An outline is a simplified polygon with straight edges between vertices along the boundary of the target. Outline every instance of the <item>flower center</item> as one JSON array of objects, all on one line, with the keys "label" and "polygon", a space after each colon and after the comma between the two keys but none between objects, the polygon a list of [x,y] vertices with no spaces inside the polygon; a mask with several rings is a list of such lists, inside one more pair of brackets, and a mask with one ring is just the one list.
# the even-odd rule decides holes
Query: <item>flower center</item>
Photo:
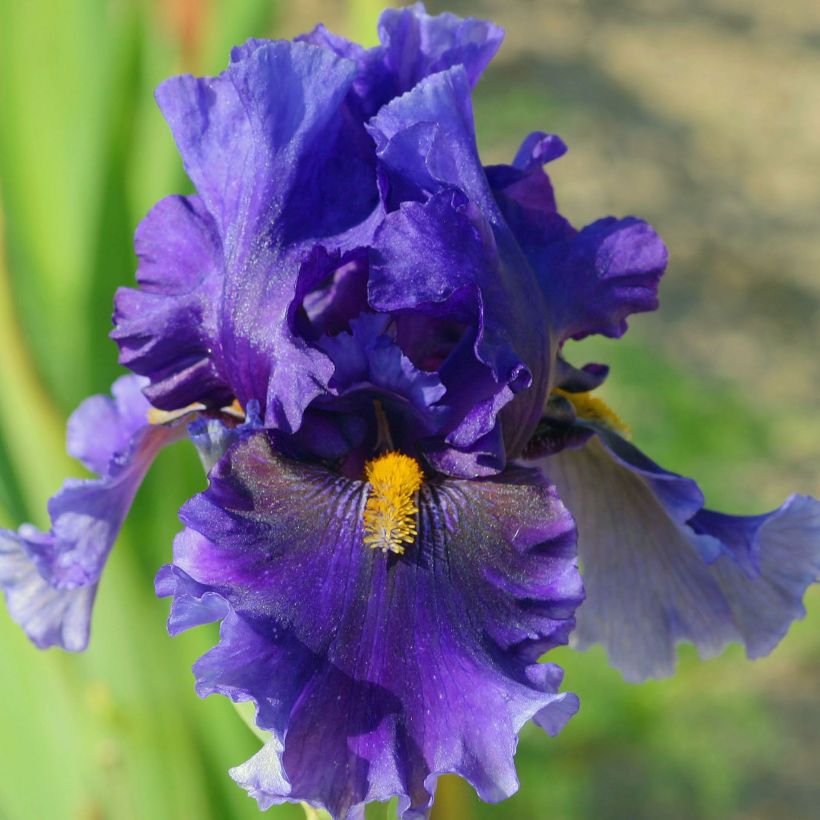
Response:
[{"label": "flower center", "polygon": [[629,437],[631,433],[629,426],[619,418],[617,414],[602,400],[589,392],[570,392],[556,387],[552,392],[569,401],[573,406],[578,417],[585,420],[596,422],[602,426]]},{"label": "flower center", "polygon": [[369,494],[363,514],[365,536],[364,543],[372,549],[381,549],[383,553],[392,552],[403,555],[406,546],[414,543],[417,534],[416,517],[417,512],[416,495],[422,484],[423,473],[417,461],[411,457],[398,452],[387,452],[368,462],[365,466],[365,473],[369,486]]}]

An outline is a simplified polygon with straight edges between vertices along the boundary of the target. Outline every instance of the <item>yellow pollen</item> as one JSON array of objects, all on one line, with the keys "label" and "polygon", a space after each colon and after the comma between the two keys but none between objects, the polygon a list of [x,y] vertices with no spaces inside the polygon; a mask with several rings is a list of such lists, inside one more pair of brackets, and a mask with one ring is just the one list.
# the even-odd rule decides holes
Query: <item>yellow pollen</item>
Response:
[{"label": "yellow pollen", "polygon": [[398,452],[387,452],[365,464],[365,475],[369,485],[369,494],[363,514],[364,532],[364,543],[372,549],[381,549],[383,553],[392,552],[403,555],[406,546],[414,543],[417,533],[416,516],[418,509],[416,502],[416,494],[422,485],[423,473],[417,461],[411,457]]},{"label": "yellow pollen", "polygon": [[206,409],[206,405],[199,403],[193,403],[185,407],[171,411],[167,411],[153,407],[149,408],[147,415],[148,423],[152,425],[162,425],[171,423],[181,418],[190,413],[199,412]]},{"label": "yellow pollen", "polygon": [[231,405],[221,408],[221,412],[231,416],[240,420],[245,420],[245,413],[243,408],[238,399],[234,399]]},{"label": "yellow pollen", "polygon": [[622,434],[627,437],[631,436],[631,430],[603,400],[595,396],[590,392],[569,392],[556,387],[552,393],[569,401],[573,406],[579,418],[595,422],[609,429]]}]

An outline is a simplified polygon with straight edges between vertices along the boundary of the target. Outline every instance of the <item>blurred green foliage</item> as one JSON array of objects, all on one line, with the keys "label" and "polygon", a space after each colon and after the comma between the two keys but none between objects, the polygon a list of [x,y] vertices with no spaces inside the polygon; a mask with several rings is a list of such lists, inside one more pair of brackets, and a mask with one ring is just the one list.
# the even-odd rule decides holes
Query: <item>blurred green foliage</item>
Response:
[{"label": "blurred green foliage", "polygon": [[[324,15],[363,42],[373,42],[377,5],[372,2],[308,3],[297,11],[274,0],[140,2],[136,0],[0,0],[0,377],[0,525],[46,524],[44,502],[67,475],[80,473],[64,454],[64,418],[85,395],[106,391],[117,372],[115,345],[107,340],[114,289],[133,280],[132,229],[157,198],[190,189],[151,92],[164,77],[183,71],[211,73],[221,70],[230,47],[249,36],[295,33]],[[215,630],[201,629],[171,641],[163,628],[168,604],[153,597],[152,574],[168,559],[179,505],[205,483],[193,453],[183,445],[162,454],[140,494],[100,588],[90,651],[80,656],[36,651],[4,614],[0,612],[0,819],[255,818],[258,810],[225,773],[259,745],[225,699],[197,699],[189,666],[215,639]],[[562,649],[554,658],[567,668],[567,685],[582,696],[583,710],[554,741],[528,728],[518,754],[523,789],[500,807],[484,806],[454,780],[445,782],[435,816],[443,820],[475,818],[769,818],[810,817],[819,796],[810,760],[817,753],[820,719],[814,686],[820,662],[816,595],[812,618],[797,625],[776,656],[749,667],[736,649],[705,665],[684,651],[679,675],[669,681],[629,687],[607,665],[601,651],[580,655]],[[686,372],[649,341],[638,322],[627,340],[586,342],[573,356],[610,362],[616,375],[606,393],[657,461],[701,479],[713,503],[742,511],[758,511],[767,499],[731,489],[740,463],[776,463],[780,455],[768,421],[769,406],[752,401],[752,389]],[[574,120],[565,104],[531,83],[478,98],[476,109],[482,147],[491,154],[519,135],[534,116],[555,131]],[[296,806],[272,810],[277,817],[303,817]]]}]

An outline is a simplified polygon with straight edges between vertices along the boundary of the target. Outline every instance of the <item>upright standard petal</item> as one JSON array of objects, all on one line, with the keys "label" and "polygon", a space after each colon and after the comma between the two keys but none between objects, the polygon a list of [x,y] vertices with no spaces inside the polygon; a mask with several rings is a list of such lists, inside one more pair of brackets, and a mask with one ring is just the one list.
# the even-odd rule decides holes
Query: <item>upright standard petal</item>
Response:
[{"label": "upright standard petal", "polygon": [[[474,137],[468,79],[462,66],[428,77],[411,91],[388,105],[371,121],[370,128],[391,190],[403,199],[411,199],[387,217],[374,242],[376,256],[369,285],[370,303],[377,309],[462,310],[462,320],[475,330],[475,356],[495,383],[493,392],[480,398],[496,413],[505,402],[504,442],[507,456],[513,458],[521,452],[541,416],[549,375],[551,340],[544,318],[547,309],[534,274],[501,215],[479,161]],[[413,283],[400,291],[400,282]]]},{"label": "upright standard petal", "polygon": [[256,704],[258,726],[274,734],[263,751],[231,773],[265,808],[286,801],[304,801],[327,808],[336,819],[356,816],[363,803],[398,796],[401,816],[419,816],[430,806],[437,775],[454,771],[469,780],[485,800],[498,800],[517,790],[513,760],[518,730],[530,718],[555,734],[577,707],[574,696],[556,692],[562,675],[554,665],[536,663],[541,653],[567,640],[582,590],[574,560],[574,525],[552,489],[530,471],[513,471],[488,481],[427,481],[419,492],[417,540],[401,556],[366,547],[361,523],[369,485],[275,455],[265,435],[258,435],[232,448],[211,474],[210,488],[183,507],[184,530],[175,543],[175,568],[163,571],[157,585],[161,594],[175,594],[173,629],[224,616],[220,643],[195,664],[199,694],[219,693]]},{"label": "upright standard petal", "polygon": [[565,450],[539,462],[576,518],[579,532],[579,549],[587,597],[578,614],[577,643],[581,649],[598,642],[604,645],[611,661],[629,681],[669,675],[674,671],[677,641],[691,641],[705,658],[717,654],[729,640],[743,643],[750,659],[769,654],[786,633],[792,621],[805,615],[801,597],[820,574],[820,501],[804,496],[793,496],[778,509],[762,516],[736,517],[703,510],[703,497],[695,482],[664,471],[613,431],[601,430],[580,448]]},{"label": "upright standard petal", "polygon": [[342,232],[366,217],[375,204],[376,190],[372,169],[359,168],[370,181],[372,200],[339,207],[343,190],[367,189],[367,180],[358,187],[351,165],[343,176],[335,146],[344,125],[343,103],[355,73],[355,65],[320,48],[298,43],[268,42],[244,50],[218,78],[181,77],[165,82],[156,95],[176,138],[188,172],[219,229],[222,240],[225,272],[219,316],[219,344],[233,392],[243,405],[258,398],[266,425],[290,431],[298,428],[305,405],[323,389],[333,370],[325,356],[292,334],[284,316],[293,298],[300,257],[320,237]]},{"label": "upright standard petal", "polygon": [[423,4],[417,3],[405,9],[386,9],[380,17],[378,28],[380,40],[384,46],[383,55],[384,64],[394,78],[396,96],[410,90],[425,77],[458,65],[463,67],[471,86],[474,86],[500,46],[504,35],[503,29],[489,21],[472,18],[461,18],[448,12],[433,16],[427,14]]},{"label": "upright standard petal", "polygon": [[178,424],[165,426],[149,425],[147,417],[149,405],[140,392],[145,380],[130,375],[117,380],[112,388],[113,398],[95,396],[85,401],[69,419],[69,451],[101,475],[97,480],[69,479],[49,502],[50,530],[44,533],[29,525],[23,525],[17,533],[0,529],[0,581],[11,616],[39,648],[56,645],[71,651],[80,651],[87,645],[93,601],[105,563],[135,494],[154,457],[163,446],[184,435],[184,427]]},{"label": "upright standard petal", "polygon": [[471,18],[462,18],[449,13],[429,16],[420,2],[406,8],[385,10],[379,20],[378,30],[380,45],[368,49],[330,32],[321,23],[311,32],[297,39],[325,48],[341,56],[355,61],[358,69],[352,92],[356,103],[351,106],[365,121],[391,100],[410,90],[427,76],[459,65],[463,66],[471,85],[475,85],[484,69],[498,49],[503,38],[503,30],[492,22]]}]

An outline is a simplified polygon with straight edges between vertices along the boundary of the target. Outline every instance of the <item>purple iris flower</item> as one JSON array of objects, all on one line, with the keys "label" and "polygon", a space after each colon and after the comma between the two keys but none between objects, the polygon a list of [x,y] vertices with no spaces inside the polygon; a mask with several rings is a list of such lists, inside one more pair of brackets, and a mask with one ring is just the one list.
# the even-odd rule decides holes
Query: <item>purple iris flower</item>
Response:
[{"label": "purple iris flower", "polygon": [[[691,640],[708,653],[740,638],[754,656],[770,651],[801,611],[800,598],[818,570],[818,503],[797,496],[769,516],[737,519],[706,511],[694,482],[664,472],[620,437],[613,414],[589,394],[607,375],[602,365],[574,369],[561,356],[563,342],[596,333],[620,337],[631,313],[655,309],[667,251],[652,227],[637,219],[602,219],[579,231],[559,214],[544,166],[567,150],[557,136],[528,136],[511,165],[482,167],[476,147],[470,101],[472,88],[501,43],[502,31],[489,22],[427,15],[419,5],[382,14],[379,46],[366,50],[319,27],[295,42],[253,40],[234,50],[227,70],[214,78],[177,77],[162,84],[156,93],[197,194],[163,199],[136,231],[138,288],[118,291],[114,319],[121,363],[135,373],[81,406],[69,423],[69,450],[100,478],[70,483],[50,502],[51,530],[0,531],[0,577],[10,612],[37,645],[84,649],[93,599],[107,555],[150,460],[163,445],[188,436],[209,472],[209,488],[183,505],[172,561],[156,576],[157,593],[171,597],[170,632],[221,620],[220,642],[194,665],[198,692],[251,702],[268,743],[231,774],[264,807],[291,800],[324,807],[336,818],[362,818],[366,802],[397,796],[401,818],[426,817],[440,773],[459,773],[488,801],[503,799],[518,788],[513,759],[519,730],[530,719],[554,735],[579,707],[574,695],[560,691],[561,669],[538,658],[569,639],[578,609],[580,644],[602,641],[629,678],[670,672],[676,640]],[[575,514],[588,600],[577,568]]]}]

